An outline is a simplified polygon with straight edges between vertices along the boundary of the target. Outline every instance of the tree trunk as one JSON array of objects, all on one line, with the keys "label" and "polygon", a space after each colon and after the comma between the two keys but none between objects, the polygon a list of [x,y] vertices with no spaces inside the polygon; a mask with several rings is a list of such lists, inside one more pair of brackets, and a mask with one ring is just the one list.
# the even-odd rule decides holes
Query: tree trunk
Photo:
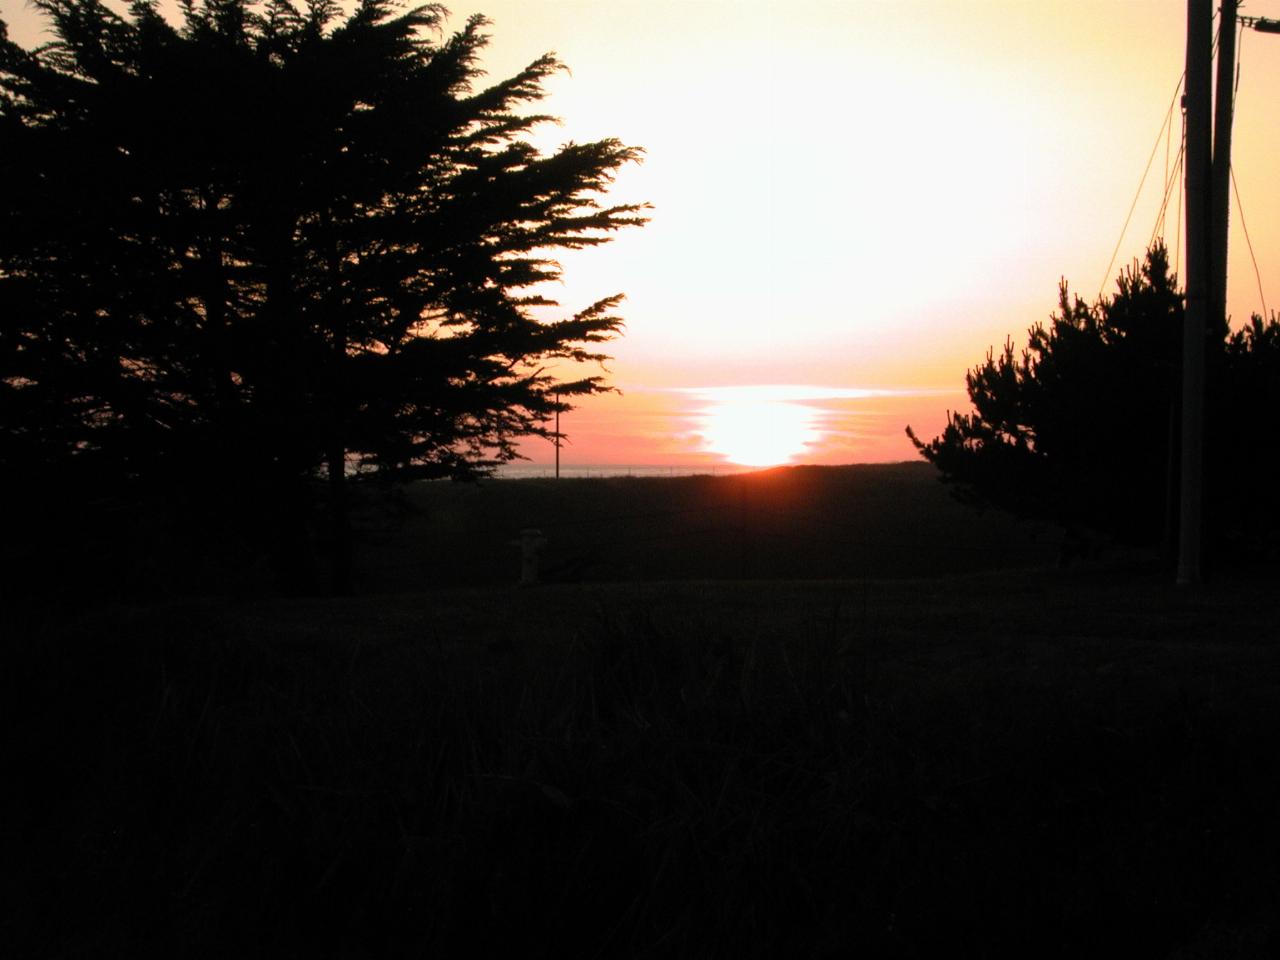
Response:
[{"label": "tree trunk", "polygon": [[327,420],[328,441],[326,454],[329,492],[329,514],[331,553],[331,592],[336,595],[350,593],[353,561],[353,546],[349,515],[346,473],[346,398],[345,383],[348,343],[347,319],[341,284],[341,259],[331,221],[326,213],[325,223],[330,239],[328,258],[331,321],[333,326],[333,334],[328,395],[329,410]]},{"label": "tree trunk", "polygon": [[330,590],[335,595],[348,594],[351,589],[352,562],[353,558],[352,539],[347,498],[347,483],[345,473],[345,449],[339,442],[330,447],[327,457],[329,500],[329,516],[331,551]]}]

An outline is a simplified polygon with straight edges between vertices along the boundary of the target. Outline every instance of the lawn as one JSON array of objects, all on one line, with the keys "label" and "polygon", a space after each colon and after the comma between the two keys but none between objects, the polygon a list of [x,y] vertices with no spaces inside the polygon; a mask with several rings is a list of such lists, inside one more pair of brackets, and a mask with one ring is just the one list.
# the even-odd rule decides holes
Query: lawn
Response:
[{"label": "lawn", "polygon": [[361,515],[363,590],[396,593],[434,585],[514,582],[520,574],[519,551],[513,544],[522,529],[538,529],[546,542],[541,565],[544,578],[557,582],[716,579],[900,578],[1054,564],[1062,533],[995,512],[979,513],[957,504],[930,465],[922,462],[844,467],[793,467],[723,477],[534,479],[476,484],[428,483],[413,486],[403,498],[366,497]]},{"label": "lawn", "polygon": [[[23,956],[477,956],[493,950],[535,957],[1006,956],[1257,957],[1274,955],[1280,934],[1280,606],[1273,569],[1239,572],[1193,592],[1174,589],[1157,563],[1128,555],[1058,570],[1050,534],[1002,518],[968,515],[924,483],[913,501],[892,468],[756,476],[746,491],[748,522],[723,521],[721,544],[669,534],[713,520],[706,479],[519,482],[473,489],[434,485],[411,492],[406,522],[376,503],[362,516],[365,594],[325,599],[187,595],[55,609],[15,605],[5,648],[4,721],[13,780],[2,811],[12,894],[0,909],[5,941],[30,943]],[[546,532],[548,583],[521,589],[510,529],[535,522]],[[837,529],[848,531],[790,560],[774,545]],[[569,563],[594,536],[614,544],[591,565]],[[457,550],[458,566],[430,565],[437,550]],[[613,535],[623,505],[636,517]]]}]

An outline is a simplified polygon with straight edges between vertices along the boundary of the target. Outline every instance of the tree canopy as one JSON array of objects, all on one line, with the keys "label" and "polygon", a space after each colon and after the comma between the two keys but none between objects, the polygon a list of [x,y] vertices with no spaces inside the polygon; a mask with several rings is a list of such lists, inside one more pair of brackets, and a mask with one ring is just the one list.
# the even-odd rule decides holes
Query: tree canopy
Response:
[{"label": "tree canopy", "polygon": [[53,27],[54,42],[26,51],[0,32],[0,461],[30,476],[80,471],[128,482],[196,475],[306,477],[325,464],[336,486],[356,462],[397,477],[475,475],[515,456],[519,438],[547,433],[550,416],[576,398],[607,388],[600,369],[564,377],[576,364],[604,361],[600,346],[620,332],[617,294],[568,312],[537,291],[562,275],[554,251],[601,244],[616,230],[645,222],[640,205],[600,202],[619,167],[640,157],[640,150],[611,138],[540,153],[527,134],[552,118],[520,109],[542,98],[544,81],[562,65],[546,54],[509,79],[481,85],[487,21],[478,15],[449,35],[439,4],[397,12],[391,0],[363,0],[348,16],[332,1],[183,0],[180,24],[167,22],[153,0],[137,0],[120,16],[97,0],[35,0]]},{"label": "tree canopy", "polygon": [[[1141,265],[1123,271],[1114,294],[1091,305],[1071,295],[1065,280],[1060,286],[1058,307],[1047,322],[1031,326],[1026,347],[1017,352],[1011,339],[965,375],[972,413],[950,413],[943,434],[926,443],[907,430],[920,453],[936,466],[962,499],[1056,521],[1068,527],[1093,529],[1132,543],[1152,543],[1173,532],[1184,302],[1163,246],[1156,244]],[[1208,395],[1206,450],[1209,516],[1219,536],[1274,530],[1277,517],[1269,499],[1247,495],[1247,517],[1240,494],[1260,491],[1267,480],[1256,452],[1257,441],[1280,425],[1280,323],[1257,316],[1235,333],[1225,326],[1207,331]]]},{"label": "tree canopy", "polygon": [[643,222],[636,205],[598,206],[614,171],[640,153],[614,140],[566,145],[544,157],[524,137],[548,116],[516,112],[542,96],[542,82],[561,65],[548,54],[509,79],[477,89],[486,21],[477,15],[453,36],[435,40],[446,12],[434,4],[394,16],[389,0],[364,0],[346,20],[336,4],[210,0],[183,4],[183,25],[168,24],[151,0],[140,0],[121,18],[96,0],[38,0],[58,39],[32,52],[0,40],[0,123],[5,201],[0,271],[5,407],[33,415],[4,417],[5,456],[64,456],[100,452],[135,470],[187,443],[262,444],[298,470],[320,463],[335,444],[381,467],[417,473],[466,472],[512,457],[515,438],[540,431],[556,401],[602,389],[599,374],[560,383],[544,369],[549,360],[598,361],[597,345],[619,332],[615,295],[555,322],[537,322],[532,307],[555,305],[530,289],[561,275],[550,251],[601,243],[610,231]]}]

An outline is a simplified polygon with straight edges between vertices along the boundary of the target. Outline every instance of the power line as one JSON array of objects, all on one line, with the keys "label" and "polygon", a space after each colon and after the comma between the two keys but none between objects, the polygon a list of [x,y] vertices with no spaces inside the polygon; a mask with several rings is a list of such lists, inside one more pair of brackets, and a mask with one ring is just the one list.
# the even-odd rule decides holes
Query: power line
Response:
[{"label": "power line", "polygon": [[[1164,164],[1164,180],[1166,195],[1167,196],[1170,175],[1169,166],[1169,158],[1171,143],[1172,127],[1172,123],[1166,123],[1165,128],[1166,136]],[[1183,145],[1180,142],[1180,151]]]},{"label": "power line", "polygon": [[1180,185],[1180,174],[1185,154],[1185,142],[1180,147],[1174,163],[1172,174],[1167,176],[1164,193],[1161,205],[1157,214],[1156,221],[1148,242],[1148,249],[1153,244],[1158,236],[1163,238],[1166,221],[1167,208],[1174,188]]},{"label": "power line", "polygon": [[1139,184],[1099,288],[1098,299],[1102,297],[1111,276],[1111,272],[1129,226],[1162,138],[1165,136],[1165,131],[1170,122],[1185,76],[1185,71],[1179,76],[1163,122],[1158,132]]},{"label": "power line", "polygon": [[1259,268],[1249,234],[1234,172],[1234,167],[1230,171],[1231,182],[1236,201],[1237,208],[1240,216],[1241,226],[1244,234],[1254,270],[1260,298],[1262,305],[1262,316],[1265,321],[1269,317]]},{"label": "power line", "polygon": [[[1180,269],[1181,245],[1183,218],[1183,202],[1184,190],[1179,189],[1177,193],[1177,211],[1175,221],[1176,228],[1175,241],[1174,269],[1175,275],[1182,276]],[[1182,130],[1181,134],[1182,144],[1183,164],[1179,178],[1180,184],[1185,178],[1186,121],[1185,109],[1182,113]]]},{"label": "power line", "polygon": [[1178,173],[1185,148],[1185,128],[1180,137],[1178,152],[1174,162],[1174,170],[1170,171],[1170,155],[1172,136],[1172,123],[1166,123],[1165,128],[1166,136],[1164,166],[1164,193],[1160,209],[1158,213],[1156,223],[1148,242],[1148,249],[1152,246],[1157,235],[1163,238],[1169,197],[1172,183],[1178,178]]}]

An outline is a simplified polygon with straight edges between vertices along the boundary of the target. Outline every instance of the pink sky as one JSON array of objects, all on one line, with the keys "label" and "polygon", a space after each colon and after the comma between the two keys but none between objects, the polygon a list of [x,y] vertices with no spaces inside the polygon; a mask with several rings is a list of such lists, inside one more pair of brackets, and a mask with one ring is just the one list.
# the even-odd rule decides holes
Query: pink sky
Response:
[{"label": "pink sky", "polygon": [[[919,457],[904,431],[909,423],[921,437],[931,438],[945,426],[947,409],[968,408],[963,389],[886,392],[867,396],[843,395],[837,389],[818,387],[766,387],[690,389],[654,389],[624,386],[621,392],[588,399],[561,420],[561,428],[571,439],[561,448],[562,465],[667,465],[686,468],[738,463],[759,466],[780,462],[839,463],[901,461]],[[535,464],[551,464],[555,458],[552,444],[542,440],[525,443],[521,450]]]}]

